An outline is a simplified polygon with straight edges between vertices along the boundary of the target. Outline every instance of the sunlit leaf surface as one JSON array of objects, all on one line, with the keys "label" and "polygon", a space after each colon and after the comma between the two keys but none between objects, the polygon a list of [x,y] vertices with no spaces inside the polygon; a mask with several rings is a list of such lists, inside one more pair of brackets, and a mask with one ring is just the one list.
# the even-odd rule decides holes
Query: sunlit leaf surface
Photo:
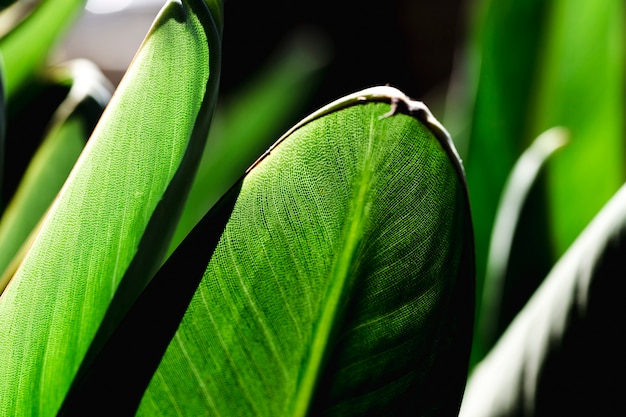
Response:
[{"label": "sunlit leaf surface", "polygon": [[[303,415],[308,412],[335,415],[438,415],[456,412],[465,380],[473,315],[473,249],[467,199],[461,165],[443,131],[423,107],[415,107],[411,116],[401,101],[399,114],[389,115],[391,98],[403,97],[397,90],[384,87],[345,98],[292,130],[256,164],[226,198],[236,199],[227,223],[199,285],[183,319],[141,403],[138,415]],[[217,225],[210,212],[198,228]]]},{"label": "sunlit leaf surface", "polygon": [[[220,36],[205,1],[170,1],[164,6],[100,120],[88,143],[45,219],[31,248],[0,300],[0,415],[23,416],[55,416],[104,316],[111,327],[149,280],[160,264],[188,189],[180,184],[189,184],[195,170],[206,139],[217,92],[220,56]],[[113,299],[117,305],[113,310],[107,308]]]}]

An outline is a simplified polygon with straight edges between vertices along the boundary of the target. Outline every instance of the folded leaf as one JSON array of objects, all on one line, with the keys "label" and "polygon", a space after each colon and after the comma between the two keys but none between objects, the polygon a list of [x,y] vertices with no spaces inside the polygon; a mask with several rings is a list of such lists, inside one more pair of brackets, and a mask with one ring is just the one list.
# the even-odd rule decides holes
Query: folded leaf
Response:
[{"label": "folded leaf", "polygon": [[203,149],[216,99],[219,76],[221,34],[204,0],[168,1],[160,12],[125,76],[110,101],[84,150],[47,215],[31,248],[0,300],[0,415],[55,415],[101,323],[113,327],[159,267],[168,245]]},{"label": "folded leaf", "polygon": [[[93,395],[85,404],[106,404],[109,414],[125,413],[110,403],[126,398],[129,390],[141,392],[152,378],[139,407],[138,415],[247,415],[292,416],[308,414],[355,415],[440,415],[457,413],[466,376],[473,322],[474,278],[472,231],[462,167],[446,134],[422,103],[412,101],[392,87],[376,87],[340,99],[303,120],[280,139],[249,170],[247,175],[210,211],[164,265],[121,326],[86,373],[84,391]],[[152,376],[168,342],[166,353]]]},{"label": "folded leaf", "polygon": [[463,417],[578,415],[612,415],[623,407],[623,377],[626,367],[623,357],[626,346],[622,321],[623,312],[622,281],[625,274],[623,258],[626,245],[626,187],[625,184],[594,218],[554,267],[524,308],[516,317],[492,350],[476,367],[469,379],[460,414]]}]

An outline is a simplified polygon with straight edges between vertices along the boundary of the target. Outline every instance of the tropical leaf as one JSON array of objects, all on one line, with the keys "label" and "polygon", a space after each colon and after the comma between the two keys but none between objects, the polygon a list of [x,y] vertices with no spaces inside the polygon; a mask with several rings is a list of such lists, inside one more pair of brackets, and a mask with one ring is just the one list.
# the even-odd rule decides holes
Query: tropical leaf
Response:
[{"label": "tropical leaf", "polygon": [[[450,106],[454,108],[454,99],[466,108],[466,138],[460,148],[468,148],[462,155],[465,159],[474,220],[477,270],[477,304],[481,306],[491,235],[496,212],[507,177],[519,157],[535,137],[554,126],[562,126],[570,132],[570,144],[558,154],[542,176],[543,185],[538,185],[536,194],[545,196],[545,208],[536,207],[545,213],[545,219],[536,218],[539,223],[546,226],[547,238],[541,247],[535,247],[535,258],[548,259],[547,263],[553,264],[595,214],[625,180],[623,115],[624,111],[624,65],[625,61],[623,3],[610,0],[590,1],[574,0],[510,2],[505,0],[483,0],[477,4],[470,41],[467,46],[467,61],[462,61],[468,87],[463,101],[452,93]],[[472,355],[472,367],[485,351],[477,345]],[[480,343],[482,338],[476,337],[475,342]]]},{"label": "tropical leaf", "polygon": [[478,365],[470,376],[460,413],[460,417],[568,415],[612,415],[622,408],[622,381],[626,368],[623,356],[626,346],[621,318],[623,314],[621,295],[621,281],[625,274],[623,259],[626,241],[626,184],[613,197],[594,218],[554,267],[524,308],[516,317],[490,353]]},{"label": "tropical leaf", "polygon": [[[422,103],[412,101],[392,87],[376,87],[342,98],[308,117],[285,134],[248,171],[247,175],[209,212],[167,262],[90,368],[85,368],[74,399],[79,403],[106,405],[108,414],[121,415],[136,406],[149,381],[137,415],[305,415],[439,415],[456,413],[466,378],[473,321],[474,285],[472,232],[462,166],[446,133]],[[123,408],[103,396],[125,402]],[[124,371],[125,378],[112,378]],[[81,415],[79,405],[72,415]]]},{"label": "tropical leaf", "polygon": [[[15,26],[10,28],[10,31],[0,38],[0,54],[4,56],[5,74],[5,92],[8,103],[19,100],[18,92],[25,87],[35,74],[43,68],[53,46],[59,41],[74,20],[83,10],[86,0],[42,0],[24,17],[19,20]],[[29,1],[16,1],[14,7],[24,3],[30,8]]]},{"label": "tropical leaf", "polygon": [[[44,77],[47,81],[49,88],[43,88],[41,94],[46,96],[55,94],[50,91],[61,87],[63,91],[67,91],[67,96],[45,124],[47,131],[39,148],[33,156],[16,192],[0,219],[0,293],[15,270],[11,268],[7,271],[10,262],[15,265],[21,261],[21,256],[13,259],[56,196],[81,152],[110,97],[112,87],[106,78],[90,61],[74,60],[49,68]],[[36,106],[26,109],[24,117],[31,126],[36,118],[32,114],[33,110],[42,111],[42,107]],[[26,137],[19,135],[20,145],[27,141]],[[28,131],[20,129],[16,134]]]},{"label": "tropical leaf", "polygon": [[[30,250],[0,299],[0,414],[16,416],[31,415],[47,416],[56,414],[89,347],[103,320],[112,328],[157,270],[168,245],[203,149],[216,99],[220,65],[221,28],[217,27],[205,1],[167,1],[156,19],[57,198],[46,216]],[[112,302],[117,308],[107,309]]]}]

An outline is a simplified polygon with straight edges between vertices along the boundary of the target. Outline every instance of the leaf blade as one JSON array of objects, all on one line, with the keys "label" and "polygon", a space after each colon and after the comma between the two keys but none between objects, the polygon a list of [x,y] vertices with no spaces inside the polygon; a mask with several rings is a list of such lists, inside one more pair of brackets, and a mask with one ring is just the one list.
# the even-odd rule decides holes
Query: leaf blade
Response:
[{"label": "leaf blade", "polygon": [[[384,89],[384,95],[361,93],[322,111],[325,117],[312,116],[277,142],[251,169],[243,181],[232,215],[180,327],[139,408],[139,415],[167,415],[169,409],[193,415],[201,410],[228,413],[253,413],[257,415],[299,415],[311,410],[313,398],[325,405],[341,403],[345,390],[333,390],[331,398],[315,392],[323,377],[321,365],[333,360],[331,352],[344,330],[340,317],[350,317],[357,307],[366,312],[373,295],[385,291],[383,283],[367,274],[376,268],[381,279],[387,269],[406,272],[413,267],[425,274],[409,294],[428,288],[429,277],[436,282],[440,267],[452,269],[440,276],[443,292],[433,291],[445,300],[436,308],[422,307],[451,327],[460,328],[458,350],[446,358],[459,363],[459,375],[449,375],[455,389],[438,392],[433,382],[427,391],[435,403],[420,406],[456,409],[455,392],[465,381],[473,308],[473,256],[470,238],[451,250],[456,261],[438,263],[432,270],[416,267],[423,260],[409,242],[425,241],[424,246],[446,247],[448,241],[443,235],[418,228],[398,227],[415,212],[398,209],[399,217],[385,224],[384,217],[395,210],[374,209],[373,195],[382,203],[405,201],[397,191],[410,182],[408,204],[415,210],[415,195],[428,189],[439,198],[443,192],[448,198],[442,205],[449,207],[438,217],[448,232],[461,230],[465,239],[470,234],[459,161],[455,166],[445,148],[417,119],[401,114],[379,119],[390,106],[375,101],[389,101],[398,94]],[[435,182],[428,185],[402,173],[416,172],[416,165],[396,163],[403,168],[396,172],[394,160],[403,161],[423,145],[426,162],[425,175]],[[385,246],[381,241],[367,252],[363,242],[375,242],[377,226],[388,232],[397,229],[388,242],[402,234],[412,237],[376,258],[376,251]],[[362,401],[373,410],[388,403],[390,392],[407,400],[406,383],[395,387]],[[402,286],[397,282],[388,301],[395,312]],[[368,225],[352,236],[351,219],[354,214]],[[359,304],[355,300],[369,278],[372,282],[367,300]],[[426,325],[442,343],[442,352],[452,348],[447,337]],[[319,324],[327,294],[336,294],[328,299],[329,321]],[[317,336],[321,350],[311,353],[307,347]],[[300,371],[312,356],[309,377]],[[460,301],[453,313],[446,310],[452,300]],[[398,326],[401,336],[417,329]],[[338,135],[318,136],[319,131],[342,132]],[[352,206],[362,195],[369,204]],[[399,266],[392,263],[398,253],[402,255]],[[421,379],[411,374],[409,386]],[[461,264],[469,269],[459,272],[454,269]],[[439,168],[446,174],[429,176]],[[390,177],[395,187],[383,186]],[[386,374],[375,383],[385,385]],[[449,210],[465,214],[451,217]],[[420,209],[432,214],[425,203]],[[420,121],[428,118],[418,110]],[[416,314],[414,304],[406,310]],[[442,401],[442,392],[452,395]],[[358,268],[358,285],[353,282]],[[317,178],[308,183],[304,178]]]},{"label": "leaf blade", "polygon": [[[186,191],[185,187],[168,188],[169,184],[186,180],[195,169],[197,148],[203,146],[216,96],[216,86],[219,79],[219,48],[213,49],[221,40],[205,3],[200,1],[170,1],[162,9],[123,80],[118,87],[91,138],[46,218],[32,247],[14,278],[0,298],[0,314],[3,318],[0,328],[0,396],[9,400],[0,404],[5,415],[28,415],[32,410],[41,415],[52,415],[57,412],[116,291],[136,257],[147,252],[154,255],[142,272],[132,277],[137,281],[125,300],[132,299],[151,277],[167,247],[181,203]],[[149,225],[160,206],[159,216],[170,215],[169,221],[158,224],[158,230]],[[142,245],[144,233],[158,234],[163,233],[160,237]],[[29,362],[20,361],[22,354],[29,357]]]}]

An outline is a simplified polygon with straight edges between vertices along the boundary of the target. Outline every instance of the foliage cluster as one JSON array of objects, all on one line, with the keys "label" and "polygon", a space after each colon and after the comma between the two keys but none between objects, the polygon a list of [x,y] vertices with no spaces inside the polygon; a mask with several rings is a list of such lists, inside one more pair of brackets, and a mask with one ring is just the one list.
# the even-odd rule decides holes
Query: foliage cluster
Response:
[{"label": "foliage cluster", "polygon": [[615,414],[619,408],[624,342],[618,298],[626,221],[625,85],[626,63],[624,5],[618,0],[533,0],[527,1],[477,0],[470,4],[471,20],[458,65],[436,105],[442,125],[425,105],[388,86],[376,86],[345,95],[296,122],[330,64],[309,45],[292,44],[250,82],[226,96],[220,93],[224,16],[229,19],[221,0],[167,0],[119,85],[113,85],[95,64],[82,58],[51,66],[50,53],[85,7],[84,0],[0,0],[1,117],[0,128],[0,415],[23,416],[85,415],[460,415],[465,416]]}]

